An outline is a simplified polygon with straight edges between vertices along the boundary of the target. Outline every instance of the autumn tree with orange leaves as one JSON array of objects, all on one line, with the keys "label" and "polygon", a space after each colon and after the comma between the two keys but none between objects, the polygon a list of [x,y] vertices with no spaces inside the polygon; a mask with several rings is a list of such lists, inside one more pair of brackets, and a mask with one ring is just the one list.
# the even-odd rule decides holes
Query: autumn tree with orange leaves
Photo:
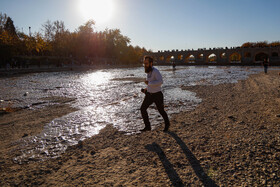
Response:
[{"label": "autumn tree with orange leaves", "polygon": [[76,30],[73,33],[66,29],[63,21],[55,21],[53,22],[49,20],[42,25],[42,32],[36,32],[28,35],[15,29],[12,19],[5,14],[0,13],[0,61],[3,65],[13,57],[20,56],[52,56],[57,58],[64,57],[73,57],[77,59],[92,58],[106,58],[119,63],[127,64],[140,63],[141,56],[146,52],[146,48],[135,47],[130,44],[130,39],[126,36],[122,35],[120,29],[106,29],[103,31],[94,31],[95,23],[92,19],[82,25]]}]

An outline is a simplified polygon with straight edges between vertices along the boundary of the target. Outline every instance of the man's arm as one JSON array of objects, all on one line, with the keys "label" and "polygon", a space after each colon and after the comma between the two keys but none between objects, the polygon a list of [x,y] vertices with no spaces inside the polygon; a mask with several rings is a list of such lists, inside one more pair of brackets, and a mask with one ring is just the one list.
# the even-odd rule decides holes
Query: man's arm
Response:
[{"label": "man's arm", "polygon": [[157,78],[153,81],[149,81],[148,84],[148,85],[152,87],[161,86],[159,85],[163,84],[162,76],[161,75],[159,71],[155,71],[154,74],[155,72],[155,78]]}]

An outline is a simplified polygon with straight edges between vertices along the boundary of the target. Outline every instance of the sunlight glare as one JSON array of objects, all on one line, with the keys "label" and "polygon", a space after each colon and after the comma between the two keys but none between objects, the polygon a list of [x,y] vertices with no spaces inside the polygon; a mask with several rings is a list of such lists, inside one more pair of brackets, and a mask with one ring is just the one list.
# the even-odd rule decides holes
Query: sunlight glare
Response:
[{"label": "sunlight glare", "polygon": [[92,19],[98,24],[104,23],[108,21],[109,21],[112,16],[114,7],[113,4],[113,0],[80,0],[79,6],[80,10],[81,13],[84,18],[84,19],[88,20]]},{"label": "sunlight glare", "polygon": [[88,74],[84,77],[82,78],[83,82],[89,86],[90,87],[100,85],[108,82],[111,76],[111,74],[107,72],[97,71],[98,72],[93,72]]}]

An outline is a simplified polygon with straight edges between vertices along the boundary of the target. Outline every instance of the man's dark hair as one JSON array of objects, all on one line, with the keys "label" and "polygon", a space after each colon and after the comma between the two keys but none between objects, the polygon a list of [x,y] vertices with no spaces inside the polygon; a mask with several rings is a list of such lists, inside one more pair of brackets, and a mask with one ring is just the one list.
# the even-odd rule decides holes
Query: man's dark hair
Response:
[{"label": "man's dark hair", "polygon": [[144,60],[148,59],[149,63],[153,63],[153,58],[150,56],[146,56],[145,55]]}]

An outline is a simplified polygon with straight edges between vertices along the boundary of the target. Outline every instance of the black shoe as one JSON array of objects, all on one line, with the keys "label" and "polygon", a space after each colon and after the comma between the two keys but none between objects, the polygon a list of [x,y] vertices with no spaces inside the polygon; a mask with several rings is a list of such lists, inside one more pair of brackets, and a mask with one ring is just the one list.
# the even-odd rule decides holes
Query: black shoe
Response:
[{"label": "black shoe", "polygon": [[146,128],[139,130],[142,131],[140,132],[151,131],[151,128],[145,127]]},{"label": "black shoe", "polygon": [[170,126],[170,124],[166,125],[165,126],[165,127],[163,131],[166,132],[167,132]]}]

